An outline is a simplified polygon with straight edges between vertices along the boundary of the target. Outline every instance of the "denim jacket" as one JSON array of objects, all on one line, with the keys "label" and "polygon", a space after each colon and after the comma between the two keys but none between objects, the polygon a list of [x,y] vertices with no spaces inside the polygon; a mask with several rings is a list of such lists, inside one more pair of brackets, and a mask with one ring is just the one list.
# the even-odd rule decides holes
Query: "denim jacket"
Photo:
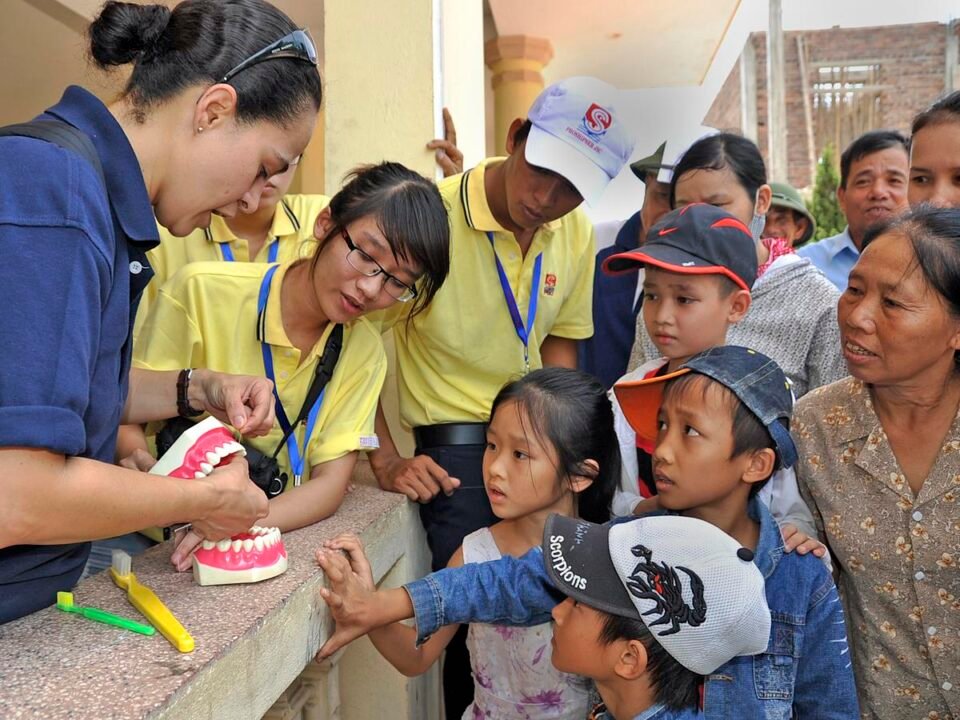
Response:
[{"label": "denim jacket", "polygon": [[[737,717],[775,719],[858,720],[859,712],[842,608],[832,577],[817,557],[785,552],[779,528],[764,505],[754,497],[749,506],[749,516],[760,523],[760,535],[754,558],[766,581],[766,595],[771,614],[771,634],[767,651],[757,656],[738,656],[707,677],[704,698],[704,717],[709,720]],[[518,558],[506,557],[495,561],[442,570],[405,586],[413,604],[420,642],[445,624],[477,622],[510,625],[526,625],[548,622],[551,609],[565,597],[550,583],[539,547]]]}]

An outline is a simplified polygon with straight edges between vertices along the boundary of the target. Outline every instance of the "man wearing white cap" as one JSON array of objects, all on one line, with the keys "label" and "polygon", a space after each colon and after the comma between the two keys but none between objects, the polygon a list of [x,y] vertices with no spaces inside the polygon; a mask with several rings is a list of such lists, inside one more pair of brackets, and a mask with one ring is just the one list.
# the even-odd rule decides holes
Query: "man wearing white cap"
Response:
[{"label": "man wearing white cap", "polygon": [[[542,366],[576,366],[577,341],[592,335],[591,294],[594,266],[594,236],[588,218],[577,208],[584,200],[594,203],[630,158],[634,142],[619,112],[620,98],[616,88],[593,78],[572,78],[547,87],[534,102],[527,119],[517,118],[509,127],[505,158],[492,158],[463,173],[443,180],[439,187],[448,207],[451,226],[450,273],[431,306],[420,315],[405,317],[406,306],[385,318],[384,327],[395,326],[400,413],[403,424],[413,429],[417,450],[416,458],[399,456],[381,412],[376,426],[381,448],[369,456],[380,486],[419,501],[435,569],[443,568],[466,534],[496,521],[482,487],[482,458],[486,442],[485,427],[495,393],[511,378]],[[459,662],[448,647],[445,675],[456,672],[463,682],[455,699],[445,680],[448,717],[457,717],[470,702],[473,686],[465,650]]]}]

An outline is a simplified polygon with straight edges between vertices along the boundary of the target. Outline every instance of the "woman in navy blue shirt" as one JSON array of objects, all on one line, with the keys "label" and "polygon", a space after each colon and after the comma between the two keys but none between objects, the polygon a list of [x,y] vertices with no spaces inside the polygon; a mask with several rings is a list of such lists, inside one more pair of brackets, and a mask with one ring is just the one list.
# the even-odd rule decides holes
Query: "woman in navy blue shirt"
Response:
[{"label": "woman in navy blue shirt", "polygon": [[265,379],[219,375],[208,371],[156,373],[130,369],[130,332],[139,296],[152,274],[144,253],[159,242],[154,216],[176,236],[208,224],[212,212],[227,216],[255,209],[267,178],[285,171],[301,154],[313,130],[322,94],[315,49],[308,35],[282,13],[262,0],[187,0],[171,10],[163,6],[108,2],[90,28],[91,56],[100,68],[133,63],[133,71],[124,93],[108,107],[82,88],[72,87],[39,119],[72,125],[91,141],[101,168],[74,151],[31,137],[0,137],[0,345],[5,349],[0,359],[0,624],[54,603],[57,590],[69,590],[81,573],[92,539],[119,535],[146,526],[192,521],[193,529],[212,541],[245,529],[267,513],[266,498],[248,479],[246,462],[234,462],[195,482],[167,479],[112,465],[118,426],[207,410],[246,434],[265,433],[273,424],[272,388]]}]

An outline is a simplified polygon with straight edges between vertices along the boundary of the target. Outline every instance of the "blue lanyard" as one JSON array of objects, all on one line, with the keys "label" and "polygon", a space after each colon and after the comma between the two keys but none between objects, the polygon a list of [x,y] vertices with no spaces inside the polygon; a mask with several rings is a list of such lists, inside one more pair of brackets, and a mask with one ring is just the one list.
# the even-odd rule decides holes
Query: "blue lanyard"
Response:
[{"label": "blue lanyard", "polygon": [[540,279],[542,267],[542,251],[535,259],[526,324],[524,325],[516,300],[499,257],[496,252],[493,233],[487,232],[487,236],[493,250],[499,279],[507,306],[518,337],[523,345],[524,355],[525,371],[529,372],[529,340],[533,327],[537,311]]},{"label": "blue lanyard", "polygon": [[[273,391],[275,398],[275,407],[277,419],[285,434],[289,433],[287,440],[288,455],[294,477],[294,486],[300,486],[303,471],[307,445],[324,399],[325,389],[321,391],[316,401],[308,413],[303,438],[302,449],[298,447],[294,433],[290,432],[291,424],[286,414],[280,399],[274,373],[271,347],[266,341],[261,341],[261,348],[266,375],[273,383]],[[278,266],[273,264],[268,270],[261,284],[258,301],[258,327],[266,327],[262,320],[270,290],[270,284]]]},{"label": "blue lanyard", "polygon": [[[231,262],[235,262],[235,257],[231,248],[228,242],[220,243],[220,246],[224,261]],[[268,263],[274,263],[277,261],[279,242],[279,237],[268,247]]]}]

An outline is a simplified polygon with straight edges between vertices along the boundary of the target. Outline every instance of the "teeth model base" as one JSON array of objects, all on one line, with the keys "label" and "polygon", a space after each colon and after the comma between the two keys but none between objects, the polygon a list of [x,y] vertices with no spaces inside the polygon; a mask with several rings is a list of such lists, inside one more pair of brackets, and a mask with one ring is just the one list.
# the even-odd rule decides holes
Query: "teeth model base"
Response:
[{"label": "teeth model base", "polygon": [[215,418],[210,417],[184,431],[180,436],[151,469],[149,473],[187,479],[196,479],[208,476],[224,459],[236,455],[245,456],[246,452],[242,445],[235,440],[231,432]]},{"label": "teeth model base", "polygon": [[205,540],[193,555],[193,570],[195,582],[203,586],[212,585],[254,583],[280,575],[287,569],[287,554],[279,529],[255,526],[248,531],[216,543]]}]

